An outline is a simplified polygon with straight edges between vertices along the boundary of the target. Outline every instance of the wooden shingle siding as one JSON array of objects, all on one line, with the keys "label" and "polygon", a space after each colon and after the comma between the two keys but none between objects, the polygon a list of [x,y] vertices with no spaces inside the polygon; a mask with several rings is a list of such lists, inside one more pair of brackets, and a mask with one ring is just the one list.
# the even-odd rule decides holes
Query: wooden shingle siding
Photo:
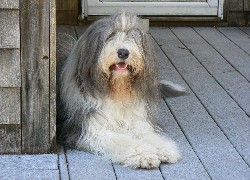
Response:
[{"label": "wooden shingle siding", "polygon": [[5,48],[20,48],[20,35],[19,30],[20,32],[19,25],[19,11],[17,10],[0,10],[0,30],[1,28],[0,35],[0,49]]},{"label": "wooden shingle siding", "polygon": [[3,124],[20,124],[20,88],[0,88],[0,125]]},{"label": "wooden shingle siding", "polygon": [[19,125],[0,125],[0,137],[1,141],[0,142],[0,154],[4,154],[11,153],[20,154],[21,152],[21,126]]},{"label": "wooden shingle siding", "polygon": [[230,4],[229,2],[229,7],[230,11],[242,11],[243,9],[243,1],[245,0],[229,0]]},{"label": "wooden shingle siding", "polygon": [[20,50],[18,49],[0,49],[0,87],[20,87],[21,85],[20,66]]},{"label": "wooden shingle siding", "polygon": [[1,0],[0,7],[0,9],[19,9],[19,0]]},{"label": "wooden shingle siding", "polygon": [[[52,15],[54,11],[50,11],[50,5],[51,1],[47,0],[20,0],[21,16],[21,42],[22,86],[22,153],[45,153],[50,151],[52,138],[53,140],[55,136],[54,130],[56,128],[50,124],[50,102],[55,101],[50,95],[50,75],[50,68],[56,67],[53,64],[55,60],[53,55],[50,50],[50,28],[54,27],[50,22],[50,15]],[[53,127],[53,131],[49,129]],[[50,134],[52,131],[54,134]]]},{"label": "wooden shingle siding", "polygon": [[57,24],[77,24],[78,22],[78,0],[56,0],[56,12]]},{"label": "wooden shingle siding", "polygon": [[250,11],[250,0],[244,0],[244,10],[246,11]]},{"label": "wooden shingle siding", "polygon": [[21,153],[21,105],[20,89],[21,85],[20,60],[20,39],[19,16],[19,0],[1,0],[0,7],[0,140],[0,153]]},{"label": "wooden shingle siding", "polygon": [[224,3],[223,12],[224,10],[224,19],[228,21],[229,26],[249,26],[250,21],[250,17],[249,13],[250,9],[250,0],[225,0]]}]

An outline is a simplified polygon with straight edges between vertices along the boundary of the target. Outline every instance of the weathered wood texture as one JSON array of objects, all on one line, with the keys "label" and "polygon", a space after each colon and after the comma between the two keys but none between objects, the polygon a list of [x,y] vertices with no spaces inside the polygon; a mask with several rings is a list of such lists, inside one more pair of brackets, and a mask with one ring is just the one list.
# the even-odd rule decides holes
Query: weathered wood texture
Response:
[{"label": "weathered wood texture", "polygon": [[20,46],[20,35],[19,30],[20,32],[19,25],[19,11],[17,10],[0,10],[0,49],[5,48],[19,48]]},{"label": "weathered wood texture", "polygon": [[15,0],[1,0],[0,5],[0,153],[21,153],[21,129],[20,120],[21,116],[20,95],[21,78],[20,71],[20,39],[19,16],[19,1]]},{"label": "weathered wood texture", "polygon": [[228,24],[231,26],[248,26],[250,23],[250,15],[246,12],[240,11],[242,12],[235,12],[231,11],[233,12],[229,12],[228,17]]},{"label": "weathered wood texture", "polygon": [[[55,68],[54,46],[50,51],[50,36],[52,41],[54,41],[54,35],[50,35],[50,33],[55,33],[55,31],[50,32],[50,26],[55,24],[50,22],[50,14],[54,11],[54,7],[50,6],[51,1],[47,0],[20,0],[21,7],[21,52],[22,74],[22,153],[42,153],[49,152],[51,147],[51,142],[54,137],[54,123],[50,124],[50,117],[54,116],[54,112],[50,112],[50,102],[55,103],[52,99],[56,96],[53,94],[50,100],[50,86],[49,82],[50,78],[50,68]],[[53,86],[55,81],[53,76],[51,86]],[[55,88],[51,87],[53,92]],[[54,21],[54,14],[52,19]],[[53,10],[49,8],[53,8]]]},{"label": "weathered wood texture", "polygon": [[56,0],[56,14],[57,24],[77,24],[78,22],[78,0]]},{"label": "weathered wood texture", "polygon": [[19,0],[1,0],[0,3],[0,9],[19,9]]},{"label": "weathered wood texture", "polygon": [[244,0],[244,10],[246,11],[250,11],[250,0]]},{"label": "weathered wood texture", "polygon": [[249,12],[250,8],[250,1],[248,0],[226,0],[228,1],[224,1],[224,16],[225,20],[227,20],[229,25],[232,26],[248,26],[250,23],[250,16]]},{"label": "weathered wood texture", "polygon": [[0,88],[0,124],[20,124],[20,88]]},{"label": "weathered wood texture", "polygon": [[21,153],[21,129],[20,125],[0,125],[0,154],[14,153],[19,154]]},{"label": "weathered wood texture", "polygon": [[50,0],[50,151],[53,152],[57,149],[56,144],[56,4],[55,0]]},{"label": "weathered wood texture", "polygon": [[0,87],[20,87],[21,85],[20,66],[20,50],[18,49],[0,49]]},{"label": "weathered wood texture", "polygon": [[229,0],[229,7],[230,11],[243,11],[244,3],[243,5],[244,1],[245,0]]}]

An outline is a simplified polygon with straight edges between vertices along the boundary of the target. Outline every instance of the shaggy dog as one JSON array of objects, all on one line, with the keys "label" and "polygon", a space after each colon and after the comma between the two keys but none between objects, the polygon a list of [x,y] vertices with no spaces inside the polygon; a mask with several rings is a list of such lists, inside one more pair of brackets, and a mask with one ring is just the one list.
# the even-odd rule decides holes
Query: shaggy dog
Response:
[{"label": "shaggy dog", "polygon": [[153,124],[155,120],[157,112],[157,107],[162,94],[167,95],[172,93],[177,94],[181,94],[185,91],[182,87],[167,81],[158,82],[156,60],[154,51],[149,34],[143,31],[143,27],[138,17],[130,14],[120,13],[115,15],[105,18],[99,20],[89,27],[85,33],[79,38],[65,63],[60,76],[59,108],[58,135],[61,143],[69,147],[90,152],[108,157],[114,162],[120,163],[130,167],[150,168],[159,167],[161,162],[175,163],[181,158],[180,154],[175,143],[171,140],[165,137],[158,127]]}]

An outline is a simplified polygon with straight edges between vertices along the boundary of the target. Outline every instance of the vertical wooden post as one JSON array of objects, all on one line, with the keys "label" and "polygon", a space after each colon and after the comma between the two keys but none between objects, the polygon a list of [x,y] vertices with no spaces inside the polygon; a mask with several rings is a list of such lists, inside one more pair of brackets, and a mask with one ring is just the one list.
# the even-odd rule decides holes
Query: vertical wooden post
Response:
[{"label": "vertical wooden post", "polygon": [[50,0],[50,151],[53,152],[56,150],[56,0]]},{"label": "vertical wooden post", "polygon": [[[55,95],[54,78],[51,77],[52,81],[50,84],[50,68],[55,68],[55,47],[53,47],[55,39],[55,26],[53,22],[51,24],[50,20],[54,21],[54,17],[55,5],[54,0],[20,0],[21,14],[21,58],[22,80],[22,153],[45,153],[51,151],[52,140],[55,136],[55,115],[50,108],[50,102],[54,102]],[[52,92],[52,96],[50,98],[50,92]]]}]

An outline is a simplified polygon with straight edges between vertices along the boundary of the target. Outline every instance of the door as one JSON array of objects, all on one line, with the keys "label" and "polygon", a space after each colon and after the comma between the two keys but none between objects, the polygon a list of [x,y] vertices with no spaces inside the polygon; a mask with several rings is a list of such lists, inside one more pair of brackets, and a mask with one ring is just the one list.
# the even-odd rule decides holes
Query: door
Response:
[{"label": "door", "polygon": [[106,15],[121,11],[122,10],[140,15],[148,15],[155,16],[159,15],[164,16],[207,16],[222,16],[218,14],[219,6],[221,0],[82,0],[83,8],[85,12],[84,16],[91,15]]}]

